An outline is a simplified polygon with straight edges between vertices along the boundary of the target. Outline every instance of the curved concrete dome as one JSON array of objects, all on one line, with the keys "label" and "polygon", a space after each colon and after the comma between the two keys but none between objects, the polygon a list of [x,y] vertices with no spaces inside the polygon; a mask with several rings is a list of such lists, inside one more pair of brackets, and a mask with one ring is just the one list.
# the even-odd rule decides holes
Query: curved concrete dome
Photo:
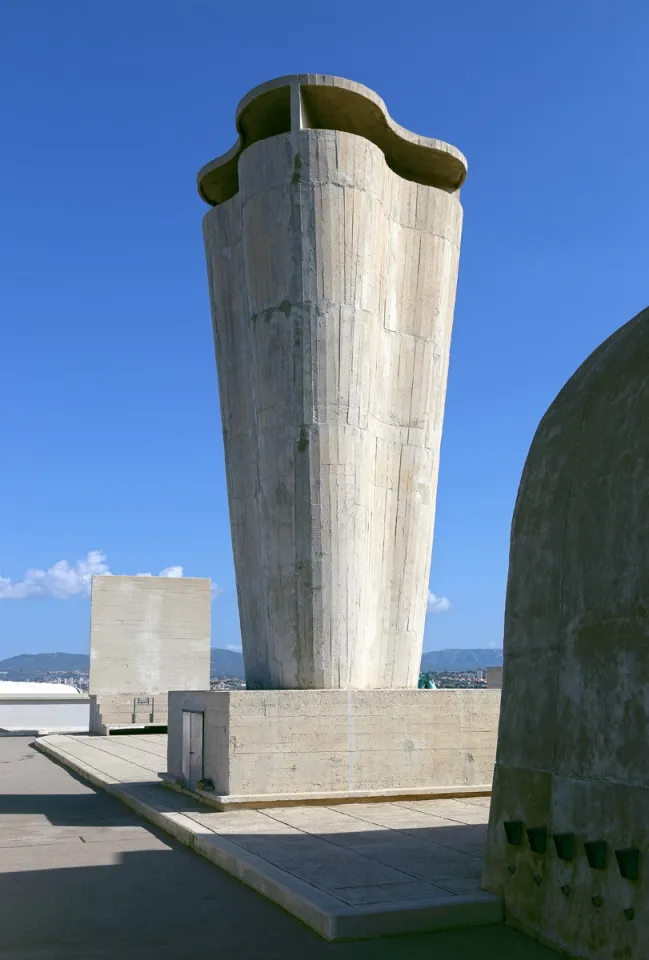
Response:
[{"label": "curved concrete dome", "polygon": [[419,136],[405,129],[392,120],[382,99],[367,87],[343,78],[314,74],[300,74],[273,79],[255,88],[242,99],[236,113],[237,142],[228,152],[204,166],[198,174],[198,190],[203,199],[212,206],[225,202],[238,192],[238,161],[242,151],[254,143],[273,136],[305,129],[329,129],[359,135],[376,144],[384,153],[388,167],[405,179],[453,192],[460,188],[466,176],[467,164],[465,158],[455,147],[438,140]]},{"label": "curved concrete dome", "polygon": [[505,631],[505,652],[512,657],[545,655],[562,644],[575,645],[574,655],[583,662],[598,650],[606,652],[607,662],[601,664],[603,686],[611,687],[610,658],[618,647],[641,640],[647,644],[642,656],[649,656],[649,308],[614,333],[590,355],[557,396],[538,426],[523,472],[513,517]]},{"label": "curved concrete dome", "polygon": [[[649,308],[614,333],[582,365],[557,396],[540,423],[525,464],[513,518],[505,621],[503,694],[485,876],[486,888],[503,896],[509,917],[569,955],[597,958],[611,955],[606,946],[615,943],[617,957],[644,958],[644,945],[634,937],[649,926],[647,885],[635,887],[621,880],[614,851],[629,859],[628,850],[649,853],[649,823],[647,819],[649,697],[646,690],[649,671]],[[505,836],[504,822],[521,822],[533,832],[519,847]],[[573,855],[563,856],[551,837],[572,837]],[[532,842],[546,831],[547,843],[543,861],[533,853]],[[594,910],[593,892],[602,898],[603,909]],[[600,867],[594,871],[592,861],[599,849]],[[635,910],[635,927],[623,914]]]}]

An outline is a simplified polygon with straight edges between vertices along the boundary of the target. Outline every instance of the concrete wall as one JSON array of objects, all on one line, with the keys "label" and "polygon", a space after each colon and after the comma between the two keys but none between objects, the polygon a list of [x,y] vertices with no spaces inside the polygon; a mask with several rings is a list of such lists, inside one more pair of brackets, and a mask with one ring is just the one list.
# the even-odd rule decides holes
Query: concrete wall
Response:
[{"label": "concrete wall", "polygon": [[[603,959],[645,960],[649,927],[649,753],[647,749],[649,645],[649,310],[645,310],[600,346],[568,381],[540,423],[524,469],[513,519],[505,621],[502,708],[484,880],[487,889],[504,897],[508,921],[572,956]],[[615,851],[636,850],[641,864],[637,880],[622,875]],[[547,830],[545,851],[534,850],[525,830]],[[522,822],[521,843],[508,843],[503,824]],[[561,857],[566,834],[572,840],[572,857]],[[600,869],[588,861],[600,849],[604,856]]]},{"label": "concrete wall", "polygon": [[153,696],[142,696],[136,697],[129,695],[119,697],[90,695],[89,727],[91,733],[102,736],[109,735],[112,729],[133,725],[143,725],[166,726],[168,719],[168,694],[157,694]]},{"label": "concrete wall", "polygon": [[501,689],[502,687],[503,667],[489,667],[487,670],[487,688]]},{"label": "concrete wall", "polygon": [[433,534],[439,460],[462,220],[458,189],[466,170],[464,158],[449,145],[415,136],[392,123],[380,98],[366,88],[335,77],[287,77],[251,92],[240,107],[238,125],[244,132],[238,150],[209,165],[199,178],[203,197],[218,205],[205,216],[204,227],[219,384],[231,526],[248,688],[415,688],[419,674]]},{"label": "concrete wall", "polygon": [[87,732],[89,728],[89,698],[80,695],[76,697],[60,697],[12,696],[0,697],[0,732],[53,733]]},{"label": "concrete wall", "polygon": [[202,693],[169,693],[168,771],[175,777],[182,776],[182,710],[204,710],[204,775],[214,781],[216,793],[242,796],[319,794],[328,792],[381,791],[456,786],[491,785],[500,699],[499,691],[477,690],[402,690],[396,691],[217,691]]},{"label": "concrete wall", "polygon": [[210,666],[210,579],[109,576],[96,576],[92,578],[89,693],[99,697],[144,696],[166,695],[169,689],[194,689],[209,688]]}]

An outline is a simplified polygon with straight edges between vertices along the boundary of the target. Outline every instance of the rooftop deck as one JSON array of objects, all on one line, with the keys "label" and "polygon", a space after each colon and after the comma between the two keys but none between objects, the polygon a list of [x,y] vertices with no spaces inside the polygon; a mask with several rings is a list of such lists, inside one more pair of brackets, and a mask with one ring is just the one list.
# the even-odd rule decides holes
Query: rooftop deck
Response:
[{"label": "rooftop deck", "polygon": [[[31,748],[31,738],[0,738],[0,900],[3,904],[2,956],[21,960],[153,956],[162,958],[201,955],[282,958],[299,957],[400,958],[447,957],[549,960],[554,954],[507,928],[495,925],[346,943],[328,943],[274,904],[141,819],[116,799],[96,790]],[[306,811],[302,807],[218,814],[160,787],[153,778],[163,764],[162,739],[145,737],[138,747],[129,741],[142,738],[115,738],[108,741],[122,751],[139,750],[139,775],[129,783],[134,797],[153,792],[185,807],[174,819],[187,817],[204,829],[210,818],[246,818],[246,823],[220,825],[220,834],[252,855],[263,858],[278,843],[292,859],[298,880],[304,871],[298,862],[318,863],[319,844],[327,844],[331,852],[329,872],[335,859],[344,865],[347,887],[339,901],[343,907],[352,897],[348,890],[365,886],[354,873],[359,841],[373,843],[369,836],[387,829],[393,854],[405,845],[400,865],[373,859],[373,869],[405,873],[417,859],[412,843],[424,826],[411,820],[432,815],[398,804],[348,805],[381,809],[349,812],[331,808],[310,808],[321,819],[308,830],[294,824]],[[438,885],[434,877],[415,876],[397,883]],[[464,827],[479,827],[486,808],[473,804],[475,822]],[[331,828],[333,815],[345,818],[347,829]],[[97,750],[104,747],[88,745],[82,737],[75,739],[78,749]],[[452,849],[476,860],[475,852],[457,850],[458,837]],[[127,773],[117,769],[124,758],[113,758],[113,773]],[[264,817],[262,829],[252,823],[251,817]],[[469,831],[466,842],[475,843],[476,831]],[[398,819],[383,827],[377,820]],[[448,886],[450,877],[438,877]]]}]

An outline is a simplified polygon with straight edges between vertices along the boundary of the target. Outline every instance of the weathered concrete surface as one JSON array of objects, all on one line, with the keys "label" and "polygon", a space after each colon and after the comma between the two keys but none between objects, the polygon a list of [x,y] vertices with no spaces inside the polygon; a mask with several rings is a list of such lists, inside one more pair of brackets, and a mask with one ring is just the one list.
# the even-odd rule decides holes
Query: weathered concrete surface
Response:
[{"label": "weathered concrete surface", "polygon": [[[649,872],[641,867],[638,881],[622,877],[614,851],[636,847],[643,859],[649,851],[649,754],[647,750],[649,641],[649,311],[645,310],[601,345],[569,380],[540,423],[525,466],[513,518],[504,643],[504,683],[485,878],[486,887],[504,897],[510,921],[570,954],[597,960],[646,958],[649,935]],[[534,853],[524,835],[522,846],[507,844],[502,821],[519,821],[527,827],[546,827],[549,836],[546,854]],[[592,870],[585,855],[584,842],[606,842],[606,868]],[[560,859],[551,835],[574,834],[574,859]]]},{"label": "weathered concrete surface", "polygon": [[419,672],[432,544],[439,459],[462,218],[458,189],[467,170],[463,156],[451,146],[411,134],[391,122],[379,97],[360,85],[336,78],[309,75],[278,80],[251,92],[241,105],[237,123],[242,137],[231,153],[207,166],[198,177],[203,197],[217,205],[205,216],[204,227],[219,382],[229,501],[246,673],[249,688],[375,689],[416,687]]},{"label": "weathered concrete surface", "polygon": [[134,726],[166,726],[168,722],[168,694],[157,694],[155,695],[141,696],[125,695],[120,697],[114,696],[109,697],[92,695],[90,698],[89,729],[91,733],[103,736],[108,735],[111,731]]},{"label": "weathered concrete surface", "polygon": [[132,722],[167,724],[167,694],[170,689],[209,689],[210,669],[210,579],[112,576],[96,576],[92,578],[89,691],[91,695],[90,732],[103,734],[107,726],[128,724]]},{"label": "weathered concrete surface", "polygon": [[203,775],[213,781],[216,795],[233,795],[240,800],[288,799],[365,795],[384,796],[400,792],[435,793],[435,789],[489,791],[493,774],[501,691],[479,690],[422,690],[324,691],[213,691],[170,694],[168,773],[181,780],[183,768],[182,711],[191,710],[203,713]]},{"label": "weathered concrete surface", "polygon": [[487,688],[500,689],[502,688],[503,667],[489,667],[487,670]]}]

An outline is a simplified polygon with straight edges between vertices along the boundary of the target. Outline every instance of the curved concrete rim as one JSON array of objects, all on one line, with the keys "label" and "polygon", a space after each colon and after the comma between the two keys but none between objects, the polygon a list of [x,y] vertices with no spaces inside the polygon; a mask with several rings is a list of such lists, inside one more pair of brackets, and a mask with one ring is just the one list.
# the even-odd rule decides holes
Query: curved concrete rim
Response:
[{"label": "curved concrete rim", "polygon": [[236,110],[237,141],[228,151],[204,166],[198,173],[198,191],[207,204],[215,206],[231,198],[238,190],[238,159],[245,148],[258,141],[275,135],[307,129],[331,129],[363,136],[381,149],[388,165],[403,178],[454,192],[460,187],[466,178],[467,162],[463,154],[455,147],[443,141],[418,135],[397,124],[390,116],[382,98],[367,86],[344,78],[319,74],[295,74],[276,78],[255,87],[242,98]]}]

